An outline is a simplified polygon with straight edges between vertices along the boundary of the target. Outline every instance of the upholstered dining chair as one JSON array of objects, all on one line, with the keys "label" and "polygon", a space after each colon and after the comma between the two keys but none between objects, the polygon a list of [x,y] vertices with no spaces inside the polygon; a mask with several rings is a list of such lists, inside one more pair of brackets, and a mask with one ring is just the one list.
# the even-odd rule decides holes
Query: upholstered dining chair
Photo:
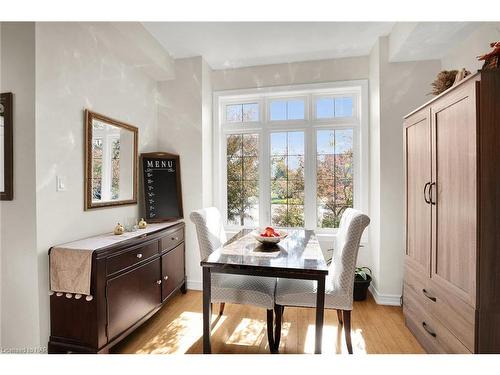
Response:
[{"label": "upholstered dining chair", "polygon": [[[333,259],[329,267],[329,272],[325,282],[325,308],[337,310],[337,315],[340,328],[343,324],[348,351],[352,355],[352,347],[350,330],[351,326],[350,321],[353,304],[353,292],[356,262],[361,238],[364,230],[370,222],[369,217],[357,210],[349,208],[344,211],[341,219],[337,236],[336,248],[333,254]],[[316,297],[317,283],[313,280],[298,280],[278,278],[275,298],[276,330],[274,337],[275,345],[274,351],[278,351],[280,340],[282,319],[285,306],[306,307],[316,307]]]},{"label": "upholstered dining chair", "polygon": [[[267,333],[270,352],[273,352],[274,345],[273,332],[273,312],[276,282],[276,278],[263,277],[257,276],[225,274],[211,273],[211,303],[220,303],[219,315],[222,315],[224,309],[225,303],[251,305],[267,309]],[[202,260],[221,247],[226,243],[226,237],[220,212],[216,207],[210,207],[193,211],[190,215],[191,221],[195,224],[199,246],[200,256]]]}]

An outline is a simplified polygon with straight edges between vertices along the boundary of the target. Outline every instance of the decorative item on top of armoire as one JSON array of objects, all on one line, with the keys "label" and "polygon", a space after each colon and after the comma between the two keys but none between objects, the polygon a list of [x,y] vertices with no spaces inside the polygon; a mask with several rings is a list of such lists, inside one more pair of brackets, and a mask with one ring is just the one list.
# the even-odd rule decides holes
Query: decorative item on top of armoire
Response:
[{"label": "decorative item on top of armoire", "polygon": [[436,96],[453,86],[456,77],[458,72],[457,70],[452,70],[450,71],[444,70],[437,74],[435,81],[431,84],[432,90],[430,94],[436,95]]},{"label": "decorative item on top of armoire", "polygon": [[453,85],[455,85],[459,83],[462,80],[471,74],[472,73],[464,68],[462,68],[456,75]]},{"label": "decorative item on top of armoire", "polygon": [[500,213],[497,202],[500,202],[500,132],[500,108],[498,101],[500,94],[500,69],[481,71],[466,78],[459,83],[406,116],[404,121],[406,238],[403,295],[403,309],[406,325],[428,353],[500,353],[500,263],[498,233],[500,225]]},{"label": "decorative item on top of armoire", "polygon": [[484,60],[484,63],[482,69],[484,70],[491,69],[500,68],[500,42],[491,42],[489,47],[493,48],[493,50],[486,54],[479,56],[478,55],[478,60]]},{"label": "decorative item on top of armoire", "polygon": [[1,93],[0,96],[0,200],[13,200],[13,97],[12,93]]},{"label": "decorative item on top of armoire", "polygon": [[371,274],[372,272],[370,268],[366,267],[357,267],[355,270],[355,274],[353,294],[353,299],[356,301],[361,301],[366,300],[367,296],[367,292],[370,285],[372,279]]},{"label": "decorative item on top of armoire", "polygon": [[180,165],[179,155],[162,152],[153,152],[151,153],[142,153],[140,156],[142,170],[144,202],[145,219],[149,222],[157,222],[177,220],[183,217]]}]

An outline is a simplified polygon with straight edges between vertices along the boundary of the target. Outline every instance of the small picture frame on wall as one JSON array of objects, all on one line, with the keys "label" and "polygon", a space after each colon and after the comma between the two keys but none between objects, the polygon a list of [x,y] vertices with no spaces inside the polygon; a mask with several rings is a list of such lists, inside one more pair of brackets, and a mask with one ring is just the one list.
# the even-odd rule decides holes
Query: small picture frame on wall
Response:
[{"label": "small picture frame on wall", "polygon": [[0,200],[13,200],[13,93],[1,93],[0,96]]}]

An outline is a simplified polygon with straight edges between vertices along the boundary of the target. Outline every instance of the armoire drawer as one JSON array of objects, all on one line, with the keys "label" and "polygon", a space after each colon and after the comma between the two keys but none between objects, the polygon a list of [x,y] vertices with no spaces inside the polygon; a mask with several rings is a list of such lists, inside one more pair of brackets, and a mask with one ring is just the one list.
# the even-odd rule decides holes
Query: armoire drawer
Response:
[{"label": "armoire drawer", "polygon": [[127,268],[152,257],[158,254],[158,242],[159,241],[155,240],[140,246],[135,246],[126,251],[113,256],[107,258],[106,264],[107,274],[110,275],[117,272]]},{"label": "armoire drawer", "polygon": [[180,229],[171,233],[160,239],[160,252],[164,252],[174,248],[175,247],[180,243],[184,241],[184,233],[183,229]]},{"label": "armoire drawer", "polygon": [[403,302],[403,310],[405,311],[410,310],[414,313],[420,315],[429,314],[429,308],[427,298],[420,292],[407,284],[405,279],[404,287]]},{"label": "armoire drawer", "polygon": [[429,279],[427,275],[422,273],[422,272],[415,269],[410,265],[406,263],[405,270],[405,283],[408,288],[412,289],[415,293],[422,294],[422,291],[428,287],[428,281]]},{"label": "armoire drawer", "polygon": [[471,352],[445,327],[437,320],[424,313],[410,309],[406,309],[404,313],[406,323],[408,327],[416,337],[420,343],[428,353],[455,354],[470,354]]},{"label": "armoire drawer", "polygon": [[451,292],[447,291],[431,278],[429,285],[429,293],[435,298],[435,302],[429,303],[431,315],[437,319],[451,331],[470,351],[474,351],[474,340],[475,334],[474,330],[475,324],[475,309],[459,298]]}]

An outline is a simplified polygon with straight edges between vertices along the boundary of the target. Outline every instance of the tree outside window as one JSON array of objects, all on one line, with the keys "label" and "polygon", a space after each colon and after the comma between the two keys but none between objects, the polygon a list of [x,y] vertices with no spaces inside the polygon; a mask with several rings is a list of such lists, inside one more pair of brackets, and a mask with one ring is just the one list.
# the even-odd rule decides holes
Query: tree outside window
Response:
[{"label": "tree outside window", "polygon": [[246,226],[256,225],[258,223],[259,211],[259,189],[258,150],[259,138],[257,134],[235,134],[233,135],[228,135],[226,140],[227,152],[227,213],[228,223],[235,225]]},{"label": "tree outside window", "polygon": [[317,207],[318,227],[327,228],[334,228],[339,226],[341,216],[345,209],[349,207],[353,207],[353,129],[341,129],[337,130],[317,130]]}]

